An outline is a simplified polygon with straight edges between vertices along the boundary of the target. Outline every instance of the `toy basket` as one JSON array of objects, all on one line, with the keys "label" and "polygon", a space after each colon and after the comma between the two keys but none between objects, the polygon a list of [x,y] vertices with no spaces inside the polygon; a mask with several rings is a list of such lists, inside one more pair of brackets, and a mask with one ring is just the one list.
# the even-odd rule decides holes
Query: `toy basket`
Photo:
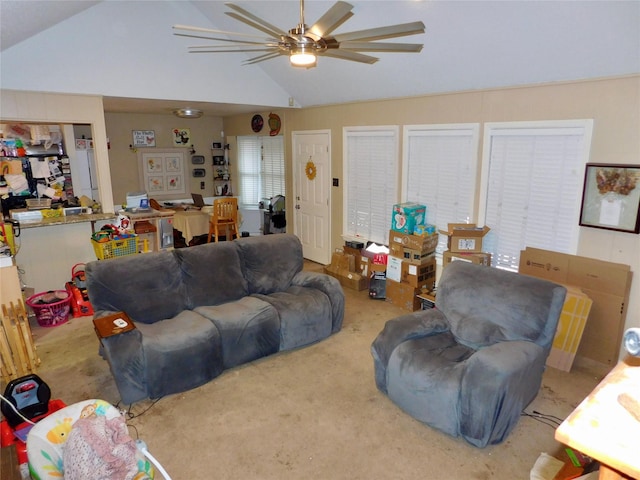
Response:
[{"label": "toy basket", "polygon": [[103,242],[98,242],[92,239],[94,250],[98,260],[109,259],[138,253],[138,236],[132,235],[126,238],[115,240],[111,240]]},{"label": "toy basket", "polygon": [[26,301],[27,305],[34,311],[38,324],[43,327],[53,327],[67,322],[69,318],[70,306],[70,294],[65,290],[55,290],[57,291],[42,292],[29,297]]}]

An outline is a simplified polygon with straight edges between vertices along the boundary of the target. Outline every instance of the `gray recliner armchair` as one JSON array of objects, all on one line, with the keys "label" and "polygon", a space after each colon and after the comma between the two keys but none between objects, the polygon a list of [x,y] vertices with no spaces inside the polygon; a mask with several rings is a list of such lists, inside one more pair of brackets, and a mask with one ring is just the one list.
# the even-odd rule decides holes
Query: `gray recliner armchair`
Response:
[{"label": "gray recliner armchair", "polygon": [[418,420],[455,437],[461,437],[478,448],[502,442],[516,425],[523,409],[536,397],[566,295],[565,287],[547,281],[510,272],[463,262],[453,262],[445,268],[439,283],[435,308],[411,313],[388,321],[372,345],[376,383],[378,388],[403,410]]}]

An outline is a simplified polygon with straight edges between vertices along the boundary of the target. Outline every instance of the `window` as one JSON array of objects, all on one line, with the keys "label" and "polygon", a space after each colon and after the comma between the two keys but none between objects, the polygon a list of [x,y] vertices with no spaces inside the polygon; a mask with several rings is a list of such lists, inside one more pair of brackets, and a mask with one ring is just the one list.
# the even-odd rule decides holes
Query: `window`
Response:
[{"label": "window", "polygon": [[[404,126],[403,174],[403,200],[427,205],[426,223],[436,225],[437,229],[446,230],[448,223],[463,223],[473,218],[473,205],[475,193],[479,135],[479,124],[450,124],[446,125],[420,125]],[[441,254],[447,247],[447,237],[441,234],[436,253]]]},{"label": "window", "polygon": [[373,241],[379,244],[387,244],[392,208],[398,200],[398,127],[394,126],[384,127],[349,127],[344,129],[344,171],[345,186],[343,235],[348,238]]},{"label": "window", "polygon": [[492,228],[483,240],[483,250],[492,253],[492,265],[500,268],[517,271],[520,251],[527,246],[572,254],[576,254],[578,237],[578,221],[584,169],[589,157],[592,120],[575,120],[577,121],[522,123],[487,124],[485,128],[481,200],[479,207],[480,222]]},{"label": "window", "polygon": [[262,199],[270,198],[276,195],[286,195],[285,188],[284,143],[282,136],[241,136],[237,138],[238,144],[239,204],[245,207],[256,207]]}]

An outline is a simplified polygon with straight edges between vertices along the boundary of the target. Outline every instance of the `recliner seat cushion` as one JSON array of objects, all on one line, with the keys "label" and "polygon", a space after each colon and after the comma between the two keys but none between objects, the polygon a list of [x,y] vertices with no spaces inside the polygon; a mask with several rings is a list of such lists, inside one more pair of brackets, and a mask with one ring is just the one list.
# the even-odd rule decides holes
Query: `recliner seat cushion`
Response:
[{"label": "recliner seat cushion", "polygon": [[223,370],[223,363],[221,355],[221,339],[217,328],[207,319],[192,311],[185,310],[175,317],[150,324],[137,324],[142,336],[142,348],[146,366],[145,378],[150,398],[159,398],[167,394],[180,392],[200,386],[219,375]]},{"label": "recliner seat cushion", "polygon": [[277,311],[268,303],[254,297],[245,297],[237,301],[215,306],[207,306],[197,307],[195,311],[212,322],[220,333],[221,341],[221,350],[224,366],[228,368],[252,361],[279,351],[280,335],[280,323]]}]

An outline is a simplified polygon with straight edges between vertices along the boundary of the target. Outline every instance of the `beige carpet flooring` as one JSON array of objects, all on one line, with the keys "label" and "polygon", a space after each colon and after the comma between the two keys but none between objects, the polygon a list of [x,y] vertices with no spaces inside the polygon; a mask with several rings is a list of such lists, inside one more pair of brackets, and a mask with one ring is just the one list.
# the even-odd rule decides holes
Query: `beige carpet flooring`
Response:
[{"label": "beige carpet flooring", "polygon": [[[293,351],[280,353],[228,371],[200,388],[163,398],[156,403],[145,401],[132,405],[131,412],[137,416],[129,421],[131,434],[145,440],[151,452],[174,479],[474,479],[528,479],[530,469],[542,451],[557,456],[564,448],[554,440],[554,428],[524,416],[508,439],[501,445],[478,449],[422,424],[405,414],[375,388],[370,345],[387,320],[404,312],[383,301],[369,299],[366,291],[346,290],[346,313],[342,331],[319,343]],[[34,338],[42,363],[38,373],[50,386],[53,396],[69,404],[89,398],[100,398],[115,404],[120,400],[107,364],[98,354],[98,344],[90,317],[82,317],[53,328],[41,328],[32,320]],[[565,418],[597,384],[606,370],[574,366],[571,374],[548,368],[539,394],[528,410]],[[318,269],[317,265],[307,263],[305,268]]]}]

